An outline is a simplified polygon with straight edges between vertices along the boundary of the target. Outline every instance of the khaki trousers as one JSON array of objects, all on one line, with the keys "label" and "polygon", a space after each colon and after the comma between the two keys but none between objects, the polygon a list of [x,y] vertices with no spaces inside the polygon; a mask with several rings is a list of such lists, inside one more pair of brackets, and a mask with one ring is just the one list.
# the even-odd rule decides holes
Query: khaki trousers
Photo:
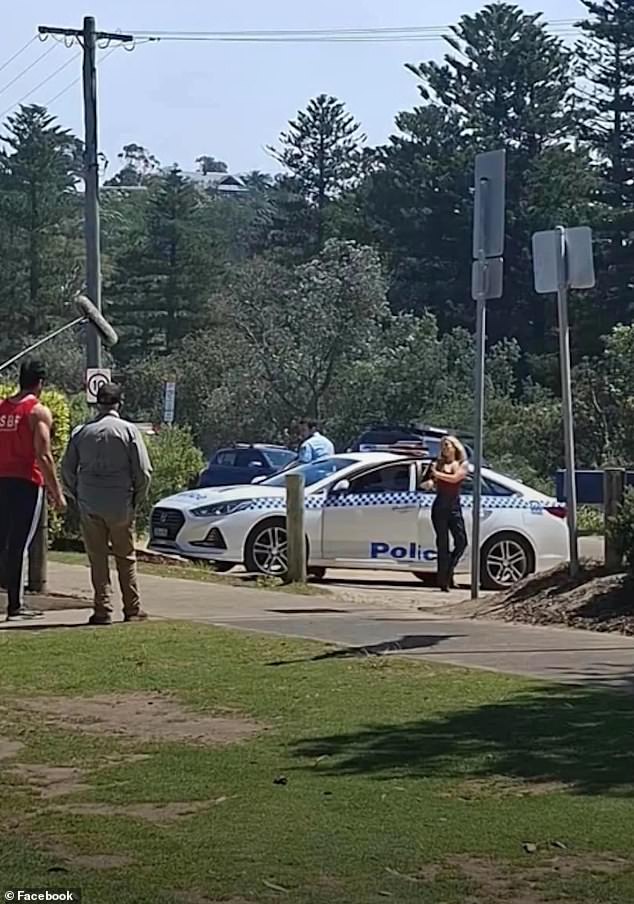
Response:
[{"label": "khaki trousers", "polygon": [[90,562],[92,583],[94,592],[94,611],[97,616],[109,616],[112,612],[109,561],[110,548],[115,559],[125,615],[135,616],[140,610],[140,599],[137,576],[134,530],[134,520],[122,521],[118,518],[81,513],[81,527],[86,551]]}]

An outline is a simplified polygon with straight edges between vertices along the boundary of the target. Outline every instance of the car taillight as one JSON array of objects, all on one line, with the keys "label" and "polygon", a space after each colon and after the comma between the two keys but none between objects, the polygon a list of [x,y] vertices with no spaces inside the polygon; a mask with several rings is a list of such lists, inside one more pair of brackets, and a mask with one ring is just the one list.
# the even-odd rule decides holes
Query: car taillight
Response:
[{"label": "car taillight", "polygon": [[567,516],[567,510],[566,506],[562,505],[558,505],[554,506],[546,506],[545,511],[554,516],[561,519],[565,519]]}]

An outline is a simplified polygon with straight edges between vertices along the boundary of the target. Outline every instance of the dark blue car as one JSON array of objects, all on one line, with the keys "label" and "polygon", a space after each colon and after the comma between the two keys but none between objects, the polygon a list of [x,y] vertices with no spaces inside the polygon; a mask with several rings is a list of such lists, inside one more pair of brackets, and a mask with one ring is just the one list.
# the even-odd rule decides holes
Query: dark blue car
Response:
[{"label": "dark blue car", "polygon": [[296,453],[284,447],[264,444],[236,444],[235,446],[224,448],[216,452],[205,469],[200,475],[198,486],[202,488],[209,487],[248,484],[258,477],[268,477],[290,465],[297,457]]}]

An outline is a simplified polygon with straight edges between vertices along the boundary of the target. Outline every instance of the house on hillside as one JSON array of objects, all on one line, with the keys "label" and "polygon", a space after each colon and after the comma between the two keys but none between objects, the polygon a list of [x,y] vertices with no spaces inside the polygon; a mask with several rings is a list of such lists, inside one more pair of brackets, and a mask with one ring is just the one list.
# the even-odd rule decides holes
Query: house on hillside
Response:
[{"label": "house on hillside", "polygon": [[[182,171],[182,176],[192,182],[199,186],[201,190],[217,192],[219,194],[241,194],[249,191],[238,176],[227,173],[219,172],[211,172],[207,173]],[[161,171],[165,174],[170,173],[171,168],[165,168]]]}]

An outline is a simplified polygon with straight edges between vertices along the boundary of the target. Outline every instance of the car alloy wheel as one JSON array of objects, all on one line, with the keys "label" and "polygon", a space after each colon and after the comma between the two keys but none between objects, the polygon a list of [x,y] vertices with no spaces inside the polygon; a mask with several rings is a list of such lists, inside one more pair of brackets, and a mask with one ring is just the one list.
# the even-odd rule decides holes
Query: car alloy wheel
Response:
[{"label": "car alloy wheel", "polygon": [[525,578],[532,570],[530,551],[525,542],[521,538],[510,536],[502,536],[492,539],[485,549],[484,554],[484,578],[483,583],[487,589],[504,589],[510,587]]},{"label": "car alloy wheel", "polygon": [[252,540],[251,555],[256,570],[264,574],[279,576],[285,575],[288,569],[287,546],[287,535],[285,527],[270,524],[254,535]]}]

